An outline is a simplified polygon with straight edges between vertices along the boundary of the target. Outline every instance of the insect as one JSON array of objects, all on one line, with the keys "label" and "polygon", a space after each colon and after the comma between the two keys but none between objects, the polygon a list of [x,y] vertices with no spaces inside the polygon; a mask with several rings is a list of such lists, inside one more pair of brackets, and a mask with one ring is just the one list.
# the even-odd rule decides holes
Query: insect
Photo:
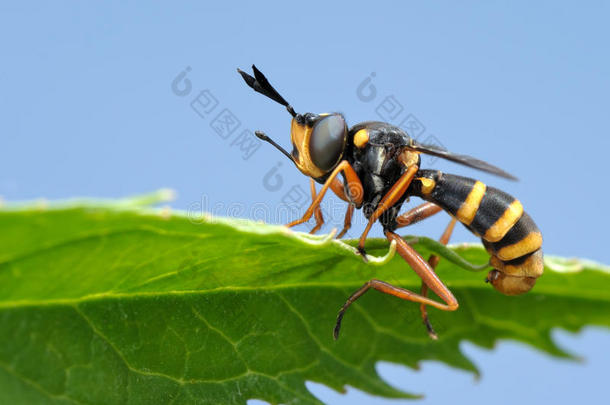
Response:
[{"label": "insect", "polygon": [[[239,73],[251,88],[284,106],[292,116],[291,131],[292,152],[289,153],[264,133],[256,130],[257,136],[275,147],[293,162],[300,171],[310,178],[312,203],[301,218],[286,225],[291,227],[304,223],[314,216],[316,224],[311,233],[316,232],[323,224],[320,204],[329,188],[341,199],[348,203],[343,229],[336,238],[342,237],[351,225],[351,220],[355,209],[362,209],[368,223],[359,240],[358,250],[366,262],[365,241],[372,225],[379,221],[388,240],[396,242],[396,250],[422,280],[420,294],[376,279],[370,280],[350,296],[339,311],[333,332],[334,338],[338,338],[343,316],[349,306],[371,288],[408,301],[419,303],[423,321],[431,338],[437,337],[428,317],[426,305],[447,311],[458,310],[458,301],[434,272],[440,257],[433,255],[427,261],[395,232],[397,228],[414,224],[443,210],[453,217],[439,240],[447,245],[457,220],[481,239],[490,257],[489,265],[493,268],[484,279],[501,293],[508,295],[522,294],[530,290],[543,271],[542,238],[541,232],[518,200],[506,193],[476,180],[433,170],[420,169],[421,154],[429,154],[509,179],[516,180],[513,176],[490,164],[466,155],[455,154],[436,147],[415,142],[403,129],[381,122],[362,122],[349,128],[341,113],[299,114],[270,84],[264,75],[253,65],[254,77],[239,69]],[[424,203],[402,214],[400,210],[404,201],[411,196],[421,197]],[[443,302],[436,301],[426,296],[430,288]],[[323,185],[316,193],[315,182]]]}]

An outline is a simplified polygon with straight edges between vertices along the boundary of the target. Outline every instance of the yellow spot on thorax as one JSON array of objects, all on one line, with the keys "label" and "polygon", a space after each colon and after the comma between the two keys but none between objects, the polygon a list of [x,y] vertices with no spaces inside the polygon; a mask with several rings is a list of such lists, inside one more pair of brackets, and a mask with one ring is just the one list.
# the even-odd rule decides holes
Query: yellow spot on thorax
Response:
[{"label": "yellow spot on thorax", "polygon": [[362,148],[368,143],[369,139],[369,134],[367,129],[362,129],[358,131],[357,131],[355,135],[354,136],[354,143],[358,148]]}]

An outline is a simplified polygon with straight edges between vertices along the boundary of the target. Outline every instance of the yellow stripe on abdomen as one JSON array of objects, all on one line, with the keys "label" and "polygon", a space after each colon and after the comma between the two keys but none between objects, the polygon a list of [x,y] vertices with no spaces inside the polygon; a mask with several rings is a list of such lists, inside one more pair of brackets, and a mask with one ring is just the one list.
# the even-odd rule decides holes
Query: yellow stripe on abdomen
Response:
[{"label": "yellow stripe on abdomen", "polygon": [[521,217],[523,213],[523,207],[519,200],[514,200],[507,208],[500,218],[488,229],[483,236],[484,239],[491,242],[496,242],[502,239],[506,234]]},{"label": "yellow stripe on abdomen", "polygon": [[496,256],[492,255],[490,259],[490,265],[496,269],[500,270],[509,276],[526,277],[538,277],[543,274],[544,269],[543,256],[542,251],[539,249],[534,252],[514,260],[505,262],[501,260]]},{"label": "yellow stripe on abdomen", "polygon": [[486,190],[486,185],[479,181],[476,181],[466,199],[462,204],[456,214],[456,217],[458,220],[466,225],[470,225],[476,214]]},{"label": "yellow stripe on abdomen", "polygon": [[533,252],[542,246],[542,236],[540,232],[534,231],[528,234],[522,239],[510,245],[500,248],[497,252],[498,258],[504,261],[512,260]]}]

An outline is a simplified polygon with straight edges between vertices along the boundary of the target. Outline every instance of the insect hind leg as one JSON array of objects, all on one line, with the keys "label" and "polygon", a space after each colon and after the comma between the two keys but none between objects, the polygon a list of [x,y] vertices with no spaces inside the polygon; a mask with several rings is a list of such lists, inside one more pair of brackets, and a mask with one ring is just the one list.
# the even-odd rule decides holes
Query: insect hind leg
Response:
[{"label": "insect hind leg", "polygon": [[359,289],[351,295],[339,311],[333,333],[334,339],[338,338],[342,322],[345,312],[349,306],[363,295],[371,288],[379,291],[405,300],[419,303],[425,305],[430,305],[436,308],[447,311],[453,311],[457,309],[459,305],[456,299],[451,292],[436,275],[430,264],[426,261],[398,235],[392,231],[386,230],[385,233],[389,241],[396,241],[397,251],[403,258],[421,278],[423,283],[438,295],[445,303],[439,302],[422,295],[403,288],[394,286],[381,280],[373,279],[367,282]]},{"label": "insect hind leg", "polygon": [[[436,333],[429,320],[427,312],[426,304],[422,303],[420,306],[420,310],[423,322],[426,327],[429,336],[433,339],[438,339],[438,335]],[[446,246],[453,232],[456,223],[456,219],[452,218],[445,230],[439,239],[439,242]],[[440,260],[439,256],[433,254],[429,256],[428,262],[431,268],[435,270]],[[428,286],[422,281],[420,294],[425,297],[427,297],[428,290]]]}]

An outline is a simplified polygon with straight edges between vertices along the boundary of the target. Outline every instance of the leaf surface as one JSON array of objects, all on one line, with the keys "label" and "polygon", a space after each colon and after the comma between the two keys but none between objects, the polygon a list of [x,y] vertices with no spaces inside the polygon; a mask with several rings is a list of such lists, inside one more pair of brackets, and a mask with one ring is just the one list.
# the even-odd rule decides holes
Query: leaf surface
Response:
[{"label": "leaf surface", "polygon": [[[460,300],[460,310],[450,313],[429,309],[431,320],[440,337],[437,341],[429,339],[421,322],[418,305],[375,292],[368,293],[347,311],[339,341],[333,341],[332,332],[337,311],[353,291],[372,277],[418,291],[421,281],[398,256],[379,266],[365,264],[347,244],[288,231],[281,227],[225,218],[188,218],[183,214],[137,207],[120,201],[116,203],[84,202],[60,205],[7,207],[0,211],[0,371],[0,403],[56,403],[60,404],[127,403],[177,403],[244,404],[253,397],[274,403],[315,404],[320,402],[305,388],[305,381],[316,381],[341,391],[347,384],[376,395],[394,398],[411,398],[418,387],[391,387],[376,374],[375,363],[382,360],[417,368],[419,361],[433,359],[477,374],[476,368],[458,349],[464,339],[489,348],[499,339],[516,339],[555,356],[569,356],[552,342],[549,331],[557,326],[574,332],[585,325],[610,325],[610,273],[608,268],[591,262],[555,258],[548,262],[561,273],[548,268],[530,293],[517,297],[505,297],[483,282],[486,274],[466,271],[467,261],[479,266],[489,260],[484,250],[478,245],[456,246],[449,250],[426,238],[406,238],[425,256],[432,250],[445,257],[438,266],[438,274]],[[383,257],[388,251],[388,243],[382,240],[368,240],[368,252]]]}]

